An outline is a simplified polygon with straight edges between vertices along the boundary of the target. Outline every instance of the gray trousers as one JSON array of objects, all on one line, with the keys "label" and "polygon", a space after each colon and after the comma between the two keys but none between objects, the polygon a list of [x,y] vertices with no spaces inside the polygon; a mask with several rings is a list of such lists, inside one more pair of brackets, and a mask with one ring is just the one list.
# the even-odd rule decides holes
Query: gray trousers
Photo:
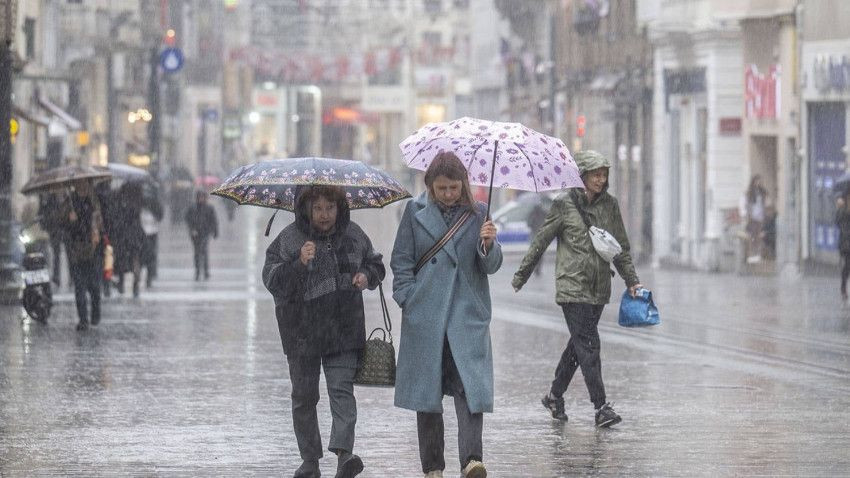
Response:
[{"label": "gray trousers", "polygon": [[[462,383],[447,338],[444,340],[443,357],[443,381],[442,385],[444,394],[453,396],[458,424],[458,445],[460,466],[461,470],[472,460],[482,461],[483,455],[483,445],[482,441],[483,423],[483,413],[471,413],[466,398]],[[444,422],[442,413],[417,412],[417,427],[419,444],[420,458],[423,473],[445,469],[444,450]]]},{"label": "gray trousers", "polygon": [[328,449],[333,452],[344,451],[353,452],[357,414],[356,402],[353,392],[353,384],[358,362],[358,351],[348,351],[337,354],[320,357],[289,357],[290,380],[292,385],[292,406],[293,426],[302,460],[317,460],[323,456],[316,406],[319,400],[319,387],[320,369],[324,368],[332,417],[332,425],[329,445]]}]

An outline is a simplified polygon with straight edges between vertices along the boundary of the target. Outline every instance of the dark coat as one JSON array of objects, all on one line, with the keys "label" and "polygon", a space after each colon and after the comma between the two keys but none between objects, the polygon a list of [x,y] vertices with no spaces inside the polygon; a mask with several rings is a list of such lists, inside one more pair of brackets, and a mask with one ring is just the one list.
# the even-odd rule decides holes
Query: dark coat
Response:
[{"label": "dark coat", "polygon": [[195,240],[206,240],[211,236],[217,239],[218,233],[218,226],[216,214],[212,206],[208,204],[200,204],[196,203],[186,211],[185,218],[191,237]]},{"label": "dark coat", "polygon": [[839,230],[839,251],[843,254],[850,254],[850,205],[845,205],[845,206],[837,209],[835,222]]},{"label": "dark coat", "polygon": [[[93,197],[80,197],[74,192],[69,199],[60,206],[59,224],[64,232],[63,236],[65,241],[68,258],[71,265],[98,259],[103,231],[103,221],[98,201]],[[72,221],[70,216],[72,211],[76,214],[76,219]]]},{"label": "dark coat", "polygon": [[[329,235],[320,235],[311,230],[306,206],[300,195],[296,205],[296,220],[282,231],[267,249],[263,273],[264,284],[272,294],[275,302],[275,310],[284,351],[287,356],[323,356],[351,350],[361,350],[365,344],[365,318],[362,293],[352,285],[352,279],[359,271],[368,277],[368,288],[374,290],[386,275],[381,255],[374,251],[370,240],[358,225],[350,221],[349,209],[344,200],[339,204],[335,232]],[[317,252],[311,269],[300,262],[300,249],[308,239],[316,243]]]}]

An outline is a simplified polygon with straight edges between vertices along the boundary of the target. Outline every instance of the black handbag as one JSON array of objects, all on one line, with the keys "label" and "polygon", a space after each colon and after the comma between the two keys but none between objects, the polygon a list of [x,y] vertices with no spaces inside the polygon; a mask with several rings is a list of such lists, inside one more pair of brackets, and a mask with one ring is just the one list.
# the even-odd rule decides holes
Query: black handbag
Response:
[{"label": "black handbag", "polygon": [[[395,383],[396,369],[395,352],[391,332],[392,326],[387,305],[381,284],[379,283],[380,300],[385,328],[376,328],[370,333],[360,357],[358,369],[354,381],[358,385],[386,387],[393,387]],[[383,335],[381,339],[373,336],[377,331],[381,331]]]}]

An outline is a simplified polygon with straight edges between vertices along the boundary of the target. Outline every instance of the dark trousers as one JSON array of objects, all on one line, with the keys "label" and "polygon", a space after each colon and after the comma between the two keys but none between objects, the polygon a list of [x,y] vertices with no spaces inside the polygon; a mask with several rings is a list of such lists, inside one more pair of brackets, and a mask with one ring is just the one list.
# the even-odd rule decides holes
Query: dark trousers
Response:
[{"label": "dark trousers", "polygon": [[316,406],[319,400],[319,384],[320,368],[324,369],[332,417],[332,425],[328,450],[335,452],[342,451],[353,452],[357,414],[356,401],[353,392],[353,384],[358,362],[358,354],[355,350],[321,357],[289,357],[290,380],[292,385],[292,406],[293,426],[302,460],[317,460],[323,456]]},{"label": "dark trousers", "polygon": [[[482,441],[483,423],[483,413],[471,413],[468,406],[460,377],[453,359],[447,339],[443,349],[443,387],[444,393],[453,395],[458,424],[458,440],[459,458],[461,470],[472,460],[482,461],[483,457],[483,445]],[[444,448],[444,422],[442,413],[417,412],[417,426],[421,464],[423,473],[427,474],[432,471],[445,469]]]},{"label": "dark trousers", "polygon": [[70,265],[71,275],[74,285],[76,306],[80,322],[85,322],[89,320],[88,311],[88,296],[90,296],[91,302],[91,318],[93,322],[98,322],[100,318],[100,291],[101,273],[102,267],[99,261],[95,260],[78,261]]},{"label": "dark trousers", "polygon": [[850,251],[845,252],[841,252],[842,267],[841,278],[841,293],[847,295],[847,285],[848,277],[850,277]]},{"label": "dark trousers", "polygon": [[558,398],[563,395],[567,389],[577,368],[581,367],[582,373],[590,395],[590,400],[597,409],[606,402],[604,385],[602,380],[600,350],[600,339],[598,331],[598,325],[604,306],[584,303],[570,303],[562,305],[564,316],[571,336],[557,366],[551,388],[551,393]]},{"label": "dark trousers", "polygon": [[158,241],[158,234],[146,235],[143,244],[141,258],[141,265],[147,269],[146,278],[146,283],[147,287],[151,287],[153,279],[157,278],[157,263]]},{"label": "dark trousers", "polygon": [[51,249],[52,261],[52,281],[58,286],[60,285],[61,271],[61,259],[62,239],[58,237],[55,234],[50,236],[49,240]]},{"label": "dark trousers", "polygon": [[208,251],[209,237],[198,237],[192,239],[194,255],[195,278],[198,279],[203,274],[205,278],[209,278],[209,256]]}]

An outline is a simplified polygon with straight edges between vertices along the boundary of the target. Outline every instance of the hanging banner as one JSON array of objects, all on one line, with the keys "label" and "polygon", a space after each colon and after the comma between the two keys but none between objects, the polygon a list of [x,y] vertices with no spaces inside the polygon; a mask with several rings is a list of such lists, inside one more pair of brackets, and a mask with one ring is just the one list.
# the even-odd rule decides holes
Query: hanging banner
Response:
[{"label": "hanging banner", "polygon": [[777,119],[781,114],[781,66],[775,63],[766,74],[759,72],[756,65],[748,66],[745,73],[745,93],[746,115],[747,119]]},{"label": "hanging banner", "polygon": [[229,57],[231,61],[251,66],[257,75],[265,79],[274,80],[286,83],[341,83],[366,77],[373,78],[399,68],[402,62],[401,48],[382,48],[359,54],[333,55],[301,54],[269,50],[253,46],[247,46],[230,51]]}]

